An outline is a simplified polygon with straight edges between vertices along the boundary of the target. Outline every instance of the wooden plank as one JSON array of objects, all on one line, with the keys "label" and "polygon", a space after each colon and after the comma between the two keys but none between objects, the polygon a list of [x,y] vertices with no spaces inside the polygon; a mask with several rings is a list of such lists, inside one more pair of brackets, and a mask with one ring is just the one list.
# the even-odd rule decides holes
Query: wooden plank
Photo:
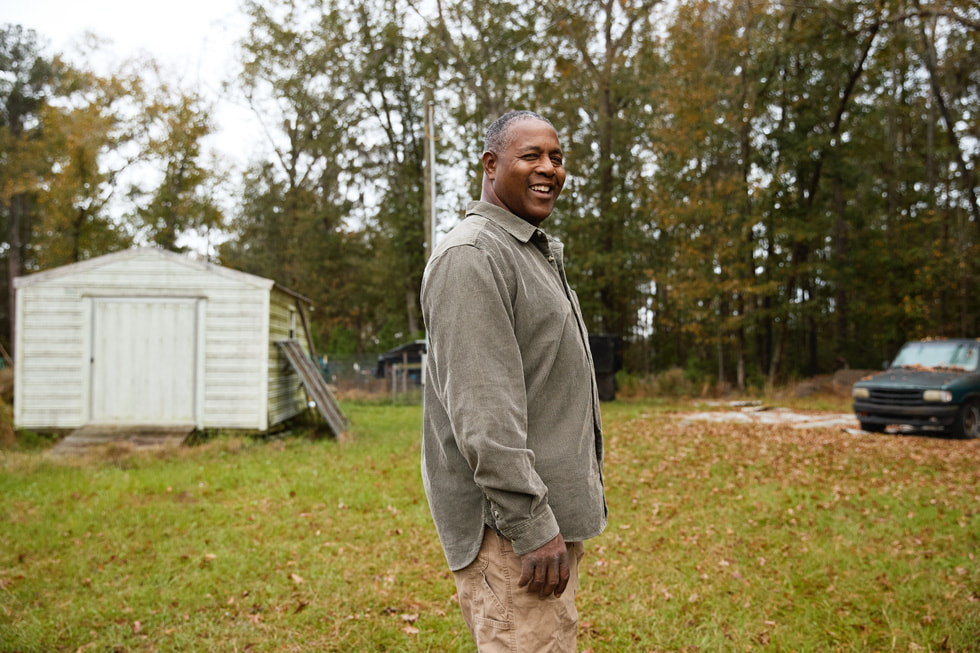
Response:
[{"label": "wooden plank", "polygon": [[344,415],[322,376],[314,365],[312,361],[295,339],[277,341],[276,343],[300,378],[309,396],[335,436],[339,439],[343,436],[349,423]]}]

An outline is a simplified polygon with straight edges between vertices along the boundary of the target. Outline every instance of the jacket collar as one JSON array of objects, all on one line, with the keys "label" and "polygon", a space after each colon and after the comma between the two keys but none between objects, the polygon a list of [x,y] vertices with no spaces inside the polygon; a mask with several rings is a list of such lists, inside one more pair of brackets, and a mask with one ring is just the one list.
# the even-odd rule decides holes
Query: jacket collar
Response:
[{"label": "jacket collar", "polygon": [[522,242],[527,243],[540,228],[536,227],[503,208],[485,201],[477,200],[469,203],[466,209],[466,216],[477,215],[490,220]]}]

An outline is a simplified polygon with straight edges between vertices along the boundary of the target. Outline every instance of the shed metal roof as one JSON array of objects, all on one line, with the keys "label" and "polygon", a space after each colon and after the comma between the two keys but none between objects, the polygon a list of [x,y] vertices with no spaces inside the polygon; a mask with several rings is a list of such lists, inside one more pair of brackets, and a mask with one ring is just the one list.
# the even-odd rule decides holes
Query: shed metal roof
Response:
[{"label": "shed metal roof", "polygon": [[154,247],[139,247],[125,250],[19,277],[14,279],[14,288],[18,289],[38,283],[53,281],[120,261],[144,258],[163,260],[206,272],[217,274],[258,288],[267,289],[276,288],[300,301],[313,306],[312,300],[272,280],[229,268],[211,262],[197,260],[184,255]]}]

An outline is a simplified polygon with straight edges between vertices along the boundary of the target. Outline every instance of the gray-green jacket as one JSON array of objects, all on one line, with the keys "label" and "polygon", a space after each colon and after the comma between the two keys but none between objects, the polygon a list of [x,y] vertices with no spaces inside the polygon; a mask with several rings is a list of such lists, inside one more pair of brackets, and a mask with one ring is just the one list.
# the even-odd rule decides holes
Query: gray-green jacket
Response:
[{"label": "gray-green jacket", "polygon": [[602,439],[598,396],[588,339],[577,297],[567,284],[562,261],[562,243],[493,203],[470,202],[465,219],[444,238],[428,262],[422,284],[422,309],[428,337],[423,419],[422,476],[432,515],[450,568],[458,571],[473,561],[479,550],[485,524],[511,540],[518,556],[533,551],[561,533],[565,541],[583,541],[602,532],[608,520],[602,478]]}]

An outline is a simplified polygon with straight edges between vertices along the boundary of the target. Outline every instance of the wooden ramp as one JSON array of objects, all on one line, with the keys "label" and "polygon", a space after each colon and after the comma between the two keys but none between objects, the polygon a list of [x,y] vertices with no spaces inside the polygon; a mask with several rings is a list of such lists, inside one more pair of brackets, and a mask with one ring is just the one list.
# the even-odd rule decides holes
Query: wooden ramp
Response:
[{"label": "wooden ramp", "polygon": [[54,446],[49,453],[53,455],[77,455],[99,446],[118,445],[129,447],[135,450],[142,449],[172,447],[180,446],[194,429],[193,425],[166,427],[147,425],[86,425],[74,431]]},{"label": "wooden ramp", "polygon": [[307,354],[296,340],[280,340],[276,343],[300,378],[306,390],[307,394],[337,439],[342,438],[348,426],[348,422],[322,376]]}]

